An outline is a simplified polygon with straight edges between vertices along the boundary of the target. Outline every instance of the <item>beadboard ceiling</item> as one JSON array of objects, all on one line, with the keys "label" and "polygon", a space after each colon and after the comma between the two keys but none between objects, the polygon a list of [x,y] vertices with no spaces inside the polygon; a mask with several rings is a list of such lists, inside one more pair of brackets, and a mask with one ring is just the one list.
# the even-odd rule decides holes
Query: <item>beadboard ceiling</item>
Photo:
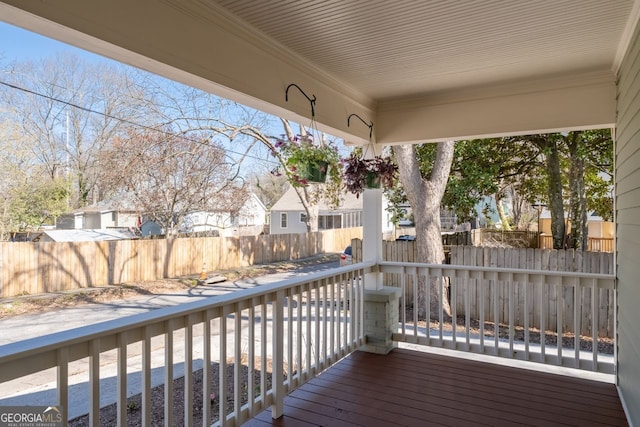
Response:
[{"label": "beadboard ceiling", "polygon": [[624,46],[625,33],[634,2],[630,0],[498,0],[469,1],[439,0],[268,0],[211,0],[251,26],[344,83],[377,100],[424,94],[462,88],[536,78],[543,78],[583,71],[613,70]]}]

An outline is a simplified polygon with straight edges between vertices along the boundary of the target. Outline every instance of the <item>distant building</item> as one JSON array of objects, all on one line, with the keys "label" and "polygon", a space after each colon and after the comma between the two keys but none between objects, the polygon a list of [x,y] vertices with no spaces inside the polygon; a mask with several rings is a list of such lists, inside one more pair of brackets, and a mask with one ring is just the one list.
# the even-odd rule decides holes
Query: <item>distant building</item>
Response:
[{"label": "distant building", "polygon": [[[272,207],[270,211],[270,234],[298,234],[307,232],[306,221],[306,212],[294,188],[290,187],[285,193]],[[362,197],[357,198],[354,194],[344,193],[341,205],[333,209],[323,202],[319,206],[318,229],[321,230],[356,227],[362,226],[362,218],[363,202]],[[393,225],[390,221],[391,217],[386,210],[386,203],[383,202],[383,232],[393,231]]]},{"label": "distant building", "polygon": [[179,231],[183,233],[192,233],[212,231],[216,231],[218,235],[223,236],[254,235],[259,235],[264,232],[267,219],[267,209],[255,194],[251,194],[245,203],[239,210],[234,212],[224,211],[201,211],[188,214],[179,228]]},{"label": "distant building", "polygon": [[77,229],[75,230],[86,229],[96,230],[98,229],[139,227],[141,222],[139,213],[133,209],[124,209],[116,207],[113,203],[107,202],[88,206],[59,216],[56,222],[56,229]]}]

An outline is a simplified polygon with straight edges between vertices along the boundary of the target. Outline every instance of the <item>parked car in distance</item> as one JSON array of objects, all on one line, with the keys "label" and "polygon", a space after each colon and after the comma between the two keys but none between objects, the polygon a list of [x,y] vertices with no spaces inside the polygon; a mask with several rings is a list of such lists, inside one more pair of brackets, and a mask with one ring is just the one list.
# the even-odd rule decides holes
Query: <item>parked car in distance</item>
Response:
[{"label": "parked car in distance", "polygon": [[401,235],[396,238],[396,241],[415,241],[416,237],[412,235]]},{"label": "parked car in distance", "polygon": [[341,254],[339,263],[340,267],[353,264],[352,263],[352,248],[349,244]]}]

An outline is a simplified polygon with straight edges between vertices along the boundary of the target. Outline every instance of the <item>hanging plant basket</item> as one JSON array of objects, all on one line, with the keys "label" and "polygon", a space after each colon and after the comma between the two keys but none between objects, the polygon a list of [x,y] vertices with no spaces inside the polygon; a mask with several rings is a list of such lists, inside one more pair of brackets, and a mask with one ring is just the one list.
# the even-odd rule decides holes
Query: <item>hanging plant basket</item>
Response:
[{"label": "hanging plant basket", "polygon": [[309,163],[301,168],[300,175],[302,179],[312,183],[322,183],[326,182],[327,172],[329,166],[328,162],[315,162],[313,163]]},{"label": "hanging plant basket", "polygon": [[381,177],[378,173],[374,172],[367,172],[366,177],[366,188],[369,189],[379,189],[381,185]]},{"label": "hanging plant basket", "polygon": [[390,158],[386,157],[376,156],[372,158],[364,158],[357,153],[352,153],[345,161],[344,178],[345,188],[352,193],[358,195],[366,189],[378,189],[382,187],[391,188],[395,184],[397,171],[397,167]]}]

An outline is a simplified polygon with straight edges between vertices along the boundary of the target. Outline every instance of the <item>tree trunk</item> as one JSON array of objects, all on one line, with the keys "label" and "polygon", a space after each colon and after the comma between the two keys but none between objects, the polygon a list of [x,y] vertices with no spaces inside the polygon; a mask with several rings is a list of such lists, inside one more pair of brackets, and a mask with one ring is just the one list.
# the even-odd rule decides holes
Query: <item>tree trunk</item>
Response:
[{"label": "tree trunk", "polygon": [[499,193],[495,193],[494,197],[496,205],[496,209],[501,222],[501,226],[502,230],[508,231],[512,230],[510,225],[507,217],[505,214],[504,209],[502,205],[503,195]]},{"label": "tree trunk", "polygon": [[571,216],[570,215],[571,224],[571,230],[569,242],[569,247],[584,251],[588,250],[588,234],[586,196],[584,177],[585,159],[580,153],[581,132],[572,132],[569,144],[570,164],[569,177]]},{"label": "tree trunk", "polygon": [[[415,146],[410,145],[394,146],[394,151],[399,167],[399,176],[412,209],[416,227],[416,240],[418,256],[418,262],[437,264],[444,263],[445,260],[441,234],[440,211],[441,200],[446,187],[453,158],[454,146],[454,141],[446,141],[438,144],[437,152],[431,175],[429,179],[422,178],[416,154]],[[447,315],[451,314],[448,298],[448,282],[439,278],[429,280],[429,292],[427,288],[427,284],[422,278],[419,283],[417,299],[418,303],[417,309],[419,317],[426,318],[427,297],[429,305],[431,316],[438,317],[440,306],[439,296],[441,290],[443,295],[442,308]]]},{"label": "tree trunk", "polygon": [[554,249],[563,249],[565,246],[566,228],[564,214],[564,205],[562,195],[562,179],[560,167],[560,162],[558,149],[555,141],[551,141],[548,147],[546,164],[549,182],[548,183],[549,208],[551,213],[551,229]]},{"label": "tree trunk", "polygon": [[319,215],[319,207],[318,203],[311,204],[309,201],[309,197],[307,193],[307,188],[294,187],[305,210],[306,214],[306,220],[307,232],[317,232],[319,229],[318,223]]}]

